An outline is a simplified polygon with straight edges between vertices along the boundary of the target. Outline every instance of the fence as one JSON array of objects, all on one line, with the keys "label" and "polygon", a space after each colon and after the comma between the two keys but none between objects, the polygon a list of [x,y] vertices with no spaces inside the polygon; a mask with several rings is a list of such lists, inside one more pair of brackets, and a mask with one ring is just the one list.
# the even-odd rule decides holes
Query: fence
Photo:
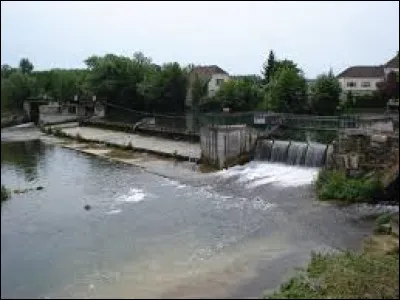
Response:
[{"label": "fence", "polygon": [[232,113],[225,112],[219,113],[201,113],[171,114],[163,114],[131,110],[114,104],[108,103],[106,117],[107,121],[123,122],[140,129],[183,134],[190,134],[199,135],[201,126],[243,125],[262,130],[268,129],[278,123],[283,124],[288,128],[295,129],[330,131],[336,131],[340,129],[364,127],[377,122],[385,122],[391,118],[385,117],[364,119],[356,115],[328,116],[298,115],[267,112],[259,112],[255,111]]}]

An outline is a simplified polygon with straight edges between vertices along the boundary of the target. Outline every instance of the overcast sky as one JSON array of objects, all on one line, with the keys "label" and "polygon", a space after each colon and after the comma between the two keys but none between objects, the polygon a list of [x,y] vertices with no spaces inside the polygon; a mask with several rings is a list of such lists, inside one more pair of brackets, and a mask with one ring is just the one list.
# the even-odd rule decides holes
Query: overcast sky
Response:
[{"label": "overcast sky", "polygon": [[13,2],[1,1],[1,62],[16,66],[21,57],[29,57],[36,69],[84,67],[83,60],[93,54],[100,55],[108,53],[130,56],[136,51],[142,51],[156,63],[176,61],[182,64],[215,64],[232,74],[258,74],[269,50],[273,49],[277,57],[292,59],[302,68],[308,78],[313,78],[319,73],[328,71],[331,66],[336,74],[351,65],[371,65],[384,63],[397,53],[399,42],[399,1],[360,2],[189,2]]}]

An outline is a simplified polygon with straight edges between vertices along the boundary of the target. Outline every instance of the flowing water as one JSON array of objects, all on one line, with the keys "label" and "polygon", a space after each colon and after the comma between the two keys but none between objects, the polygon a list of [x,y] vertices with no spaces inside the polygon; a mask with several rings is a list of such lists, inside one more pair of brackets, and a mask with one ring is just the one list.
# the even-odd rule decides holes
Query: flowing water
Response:
[{"label": "flowing water", "polygon": [[268,140],[260,140],[257,144],[255,152],[255,157],[257,160],[284,163],[290,165],[298,165],[310,167],[320,167],[324,165],[326,157],[327,145],[311,142],[307,143],[303,142],[286,141],[274,140],[276,141]]},{"label": "flowing water", "polygon": [[[13,196],[1,206],[1,296],[5,298],[82,297],[94,298],[103,297],[145,298],[158,297],[259,297],[265,289],[276,288],[296,267],[307,262],[311,250],[324,250],[356,248],[370,228],[356,221],[355,208],[340,209],[316,203],[310,186],[319,169],[262,162],[253,162],[209,175],[191,177],[180,175],[179,168],[174,169],[175,179],[156,175],[139,168],[109,161],[35,140],[22,142],[1,142],[1,182],[11,189],[18,189],[43,186],[44,190],[33,190]],[[304,146],[293,144],[288,154],[290,162],[296,163],[303,160],[295,155],[304,156]],[[87,203],[93,208],[87,211],[83,208]],[[272,155],[282,155],[276,148]],[[274,146],[284,147],[283,143]]]}]

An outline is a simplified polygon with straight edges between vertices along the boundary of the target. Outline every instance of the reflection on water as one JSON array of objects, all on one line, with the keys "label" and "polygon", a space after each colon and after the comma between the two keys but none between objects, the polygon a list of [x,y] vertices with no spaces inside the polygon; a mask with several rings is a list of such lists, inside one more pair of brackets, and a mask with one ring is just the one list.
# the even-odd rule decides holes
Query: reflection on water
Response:
[{"label": "reflection on water", "polygon": [[25,178],[28,182],[34,181],[38,176],[37,170],[39,161],[45,157],[45,153],[46,149],[44,145],[38,140],[32,140],[34,141],[29,141],[6,143],[1,142],[1,165],[12,166],[18,172],[24,174]]}]

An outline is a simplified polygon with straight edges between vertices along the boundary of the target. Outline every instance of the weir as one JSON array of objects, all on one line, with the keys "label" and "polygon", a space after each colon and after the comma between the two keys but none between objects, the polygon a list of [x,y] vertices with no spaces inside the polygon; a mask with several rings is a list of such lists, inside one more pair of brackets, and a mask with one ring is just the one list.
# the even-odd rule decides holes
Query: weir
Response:
[{"label": "weir", "polygon": [[310,143],[289,141],[273,140],[258,140],[255,150],[255,160],[277,162],[293,165],[298,165],[310,167],[320,167],[325,164],[326,158],[327,145],[318,143]]}]

